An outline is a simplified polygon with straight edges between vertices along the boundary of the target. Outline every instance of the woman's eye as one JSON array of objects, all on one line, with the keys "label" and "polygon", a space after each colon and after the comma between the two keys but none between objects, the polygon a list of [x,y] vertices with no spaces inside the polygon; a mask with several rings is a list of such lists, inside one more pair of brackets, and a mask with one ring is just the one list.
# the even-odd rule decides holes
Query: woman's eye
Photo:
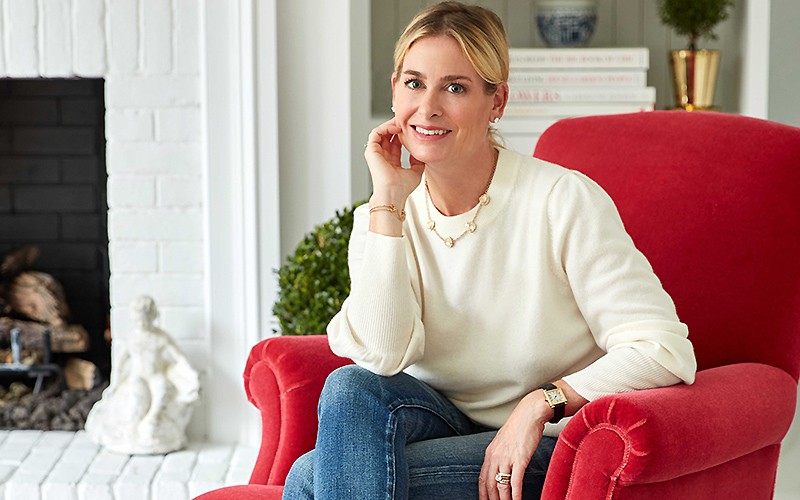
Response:
[{"label": "woman's eye", "polygon": [[448,85],[447,90],[452,93],[457,94],[463,93],[466,89],[460,84],[456,83],[452,83]]},{"label": "woman's eye", "polygon": [[422,85],[420,81],[415,79],[410,79],[405,82],[405,84],[408,88],[413,90],[418,89],[422,87]]}]

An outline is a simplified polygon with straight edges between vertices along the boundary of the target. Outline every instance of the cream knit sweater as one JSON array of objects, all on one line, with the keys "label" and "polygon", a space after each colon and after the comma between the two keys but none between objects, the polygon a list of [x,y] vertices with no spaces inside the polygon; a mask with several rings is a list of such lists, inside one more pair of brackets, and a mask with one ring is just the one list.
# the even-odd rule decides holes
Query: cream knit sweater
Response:
[{"label": "cream knit sweater", "polygon": [[[358,208],[348,251],[352,293],[326,329],[332,351],[376,373],[387,376],[404,371],[438,390],[474,421],[497,428],[503,424],[522,397],[544,384],[562,378],[588,400],[614,393],[694,381],[696,363],[686,326],[678,320],[673,302],[625,230],[613,202],[598,185],[580,173],[501,149],[495,174],[488,193],[491,199],[476,219],[477,231],[466,235],[450,249],[427,227],[424,182],[409,196],[403,237],[390,237],[368,232],[369,217],[367,205]],[[476,209],[454,217],[444,216],[430,204],[430,213],[441,235],[459,236]],[[564,423],[546,430],[549,435],[557,434]]]}]

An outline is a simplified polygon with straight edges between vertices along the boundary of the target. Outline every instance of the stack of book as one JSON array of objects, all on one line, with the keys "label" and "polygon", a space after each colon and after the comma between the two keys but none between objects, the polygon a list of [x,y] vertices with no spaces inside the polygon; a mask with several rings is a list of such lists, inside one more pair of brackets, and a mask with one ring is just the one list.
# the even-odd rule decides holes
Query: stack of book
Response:
[{"label": "stack of book", "polygon": [[656,88],[647,86],[647,71],[649,67],[649,49],[641,47],[633,48],[598,48],[554,49],[510,48],[509,101],[499,127],[502,134],[510,143],[509,147],[530,154],[540,133],[561,118],[580,116],[647,111],[655,109]]},{"label": "stack of book", "polygon": [[646,75],[649,64],[649,50],[645,48],[536,49],[510,49],[509,102],[506,112],[506,116],[548,116],[563,117],[653,110],[656,96],[655,88],[646,86]]}]

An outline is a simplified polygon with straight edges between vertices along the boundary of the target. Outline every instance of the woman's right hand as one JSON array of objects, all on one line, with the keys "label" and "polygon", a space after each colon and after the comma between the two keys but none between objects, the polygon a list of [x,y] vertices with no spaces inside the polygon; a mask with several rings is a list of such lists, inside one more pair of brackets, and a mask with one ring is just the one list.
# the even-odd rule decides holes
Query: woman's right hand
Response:
[{"label": "woman's right hand", "polygon": [[376,204],[392,204],[402,210],[407,198],[419,184],[425,165],[412,156],[410,158],[410,168],[403,168],[401,164],[402,140],[402,131],[393,118],[372,130],[369,136],[364,155],[370,170],[373,186],[373,199]]}]

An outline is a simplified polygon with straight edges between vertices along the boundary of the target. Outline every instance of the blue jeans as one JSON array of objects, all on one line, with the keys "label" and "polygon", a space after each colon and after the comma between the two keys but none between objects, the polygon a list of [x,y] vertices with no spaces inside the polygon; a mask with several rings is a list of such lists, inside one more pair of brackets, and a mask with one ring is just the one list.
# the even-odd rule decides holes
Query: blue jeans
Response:
[{"label": "blue jeans", "polygon": [[[286,480],[283,498],[289,500],[317,498],[334,500],[355,499],[478,499],[478,479],[486,448],[497,432],[478,425],[471,421],[448,400],[432,388],[412,377],[403,373],[390,377],[378,376],[354,364],[337,369],[328,378],[319,401],[319,428],[315,449],[299,458],[292,467]],[[523,498],[539,498],[550,458],[556,443],[554,438],[544,437],[526,470],[523,489]]]}]

